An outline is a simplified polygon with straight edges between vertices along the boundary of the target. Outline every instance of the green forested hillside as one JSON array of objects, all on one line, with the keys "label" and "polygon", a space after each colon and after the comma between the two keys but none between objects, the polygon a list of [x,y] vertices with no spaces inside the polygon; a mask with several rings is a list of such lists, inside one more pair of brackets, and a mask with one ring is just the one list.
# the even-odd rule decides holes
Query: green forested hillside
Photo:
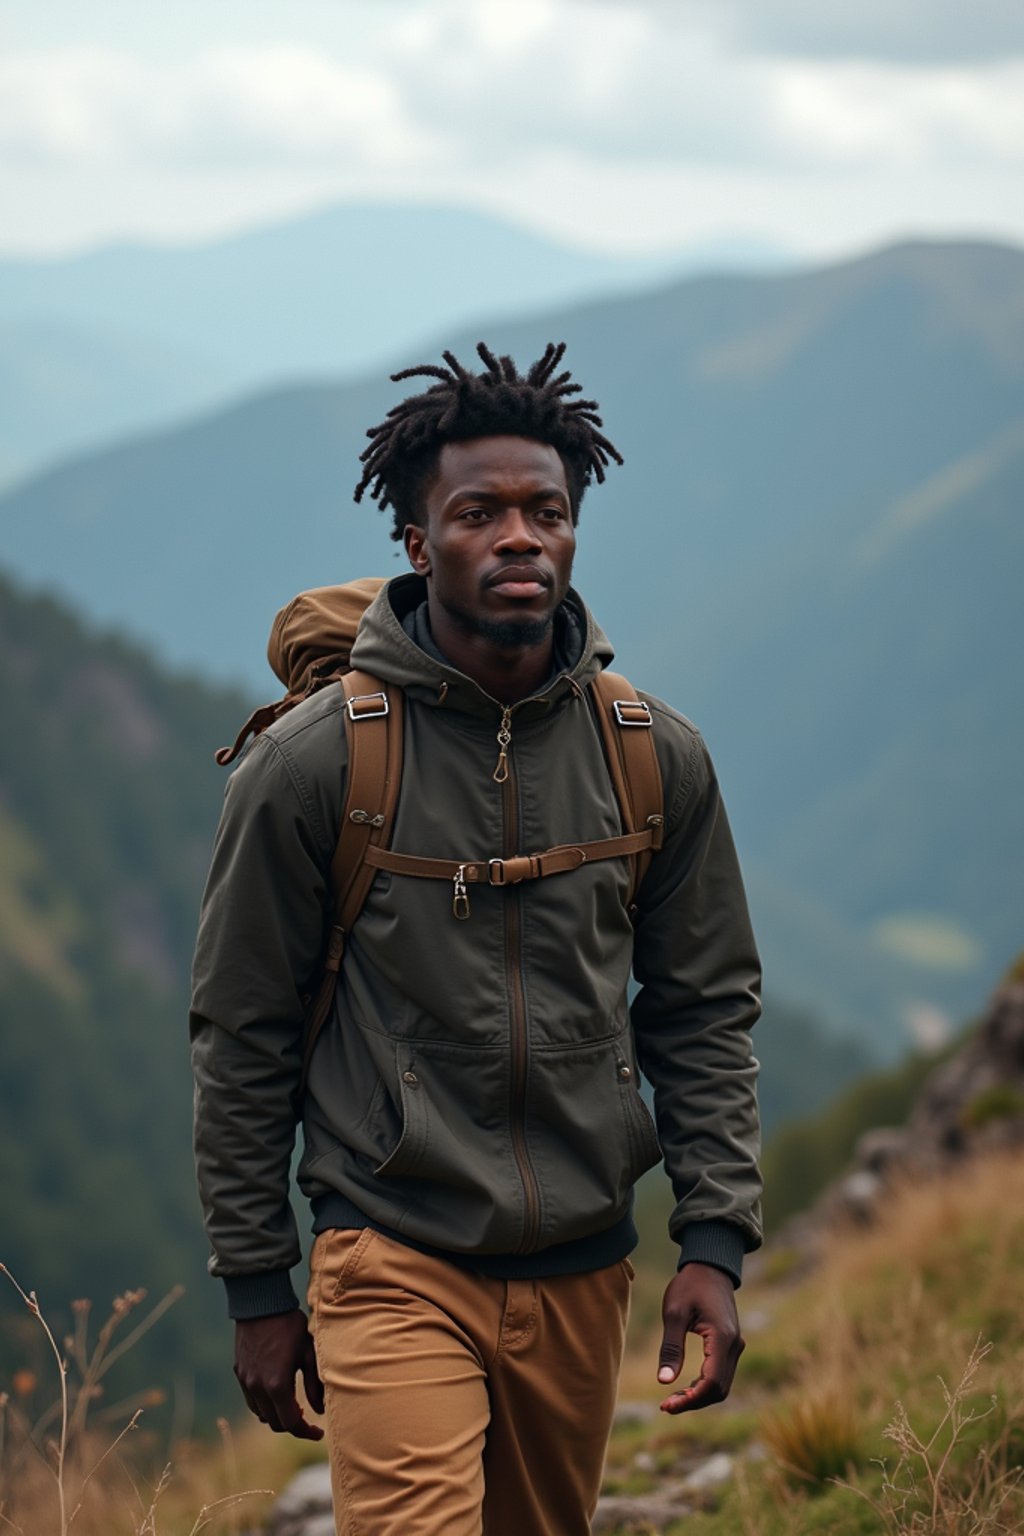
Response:
[{"label": "green forested hillside", "polygon": [[[70,1298],[91,1295],[101,1313],[114,1293],[141,1285],[155,1298],[182,1281],[187,1296],[130,1358],[134,1379],[189,1389],[195,1375],[202,1415],[235,1403],[220,1287],[208,1279],[191,1171],[189,1082],[185,1020],[188,970],[198,901],[224,778],[210,756],[247,712],[247,701],[184,676],[170,677],[133,645],[93,632],[52,600],[28,596],[0,576],[0,1094],[0,1167],[4,1169],[0,1256],[24,1285],[36,1288],[58,1330],[66,1323]],[[772,1000],[757,1033],[768,1127],[811,1109],[868,1064],[862,1046],[823,1036],[815,1021]],[[0,1301],[0,1349],[18,1319],[9,1297]]]},{"label": "green forested hillside", "polygon": [[221,788],[209,749],[243,708],[241,699],[162,674],[141,652],[116,639],[96,637],[50,600],[24,598],[5,579],[0,582],[0,1163],[4,1170],[0,1255],[25,1286],[36,1288],[60,1324],[71,1296],[90,1295],[102,1310],[116,1292],[144,1285],[154,1299],[181,1281],[189,1292],[144,1345],[136,1366],[172,1386],[171,1362],[185,1390],[195,1369],[202,1394],[221,1378],[214,1321],[221,1303],[205,1276],[189,1164],[189,1085],[183,1008],[196,905]]}]

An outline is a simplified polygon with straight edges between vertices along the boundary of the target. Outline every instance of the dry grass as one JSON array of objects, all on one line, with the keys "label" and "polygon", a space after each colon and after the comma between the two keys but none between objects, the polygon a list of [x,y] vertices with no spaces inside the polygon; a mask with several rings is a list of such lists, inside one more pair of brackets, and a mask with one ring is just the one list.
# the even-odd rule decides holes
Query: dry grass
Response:
[{"label": "dry grass", "polygon": [[[234,1516],[241,1501],[270,1490],[212,1492],[211,1485],[221,1481],[209,1464],[208,1451],[198,1464],[185,1453],[185,1474],[176,1490],[170,1463],[148,1481],[143,1470],[153,1451],[135,1455],[138,1426],[146,1408],[163,1400],[163,1393],[146,1390],[119,1404],[98,1408],[104,1376],[179,1298],[177,1288],[139,1318],[146,1293],[137,1290],[118,1297],[94,1339],[90,1338],[90,1303],[73,1302],[74,1330],[59,1346],[34,1292],[26,1292],[4,1264],[0,1269],[42,1331],[53,1360],[58,1395],[51,1407],[34,1419],[25,1408],[38,1386],[31,1371],[15,1371],[11,1392],[0,1393],[0,1527],[19,1536],[144,1536],[195,1536],[212,1529],[238,1531]],[[233,1442],[226,1424],[223,1431],[225,1469],[232,1480],[238,1475]],[[196,1486],[195,1473],[201,1467],[201,1484]]]},{"label": "dry grass", "polygon": [[[724,1448],[736,1457],[733,1481],[680,1523],[685,1536],[1003,1536],[1024,1531],[1024,1312],[1024,1164],[1010,1155],[966,1165],[954,1178],[897,1191],[879,1225],[835,1236],[818,1271],[798,1282],[743,1287],[740,1315],[753,1322],[732,1397],[726,1404],[675,1420],[659,1415],[615,1434],[608,1469],[617,1487],[637,1492],[688,1472],[708,1452]],[[89,1341],[89,1311],[75,1312],[76,1336],[50,1352],[68,1363],[66,1410],[25,1425],[14,1394],[0,1420],[0,1536],[19,1528],[25,1536],[227,1536],[258,1525],[263,1505],[238,1505],[239,1491],[257,1483],[283,1486],[297,1466],[317,1453],[251,1422],[234,1436],[224,1427],[220,1446],[174,1446],[172,1477],[153,1444],[140,1448],[147,1429],[135,1416],[145,1403],[128,1401],[112,1419],[97,1397],[81,1390],[146,1321],[141,1302],[132,1298],[110,1332]],[[655,1405],[665,1395],[656,1378],[660,1294],[672,1271],[668,1266],[638,1280],[646,1334],[627,1355],[621,1396]],[[64,1436],[64,1511],[55,1480]],[[700,1349],[695,1339],[686,1372],[694,1375]],[[100,1337],[104,1352],[91,1366]]]},{"label": "dry grass", "polygon": [[767,1416],[761,1424],[760,1437],[767,1450],[787,1476],[800,1482],[819,1484],[851,1473],[864,1459],[862,1431],[848,1401],[834,1391],[819,1391],[814,1395],[800,1399],[782,1411]]},{"label": "dry grass", "polygon": [[[799,1282],[745,1286],[740,1296],[741,1318],[754,1319],[731,1399],[724,1405],[671,1423],[660,1416],[644,1432],[619,1433],[613,1442],[611,1464],[620,1479],[635,1461],[657,1467],[653,1481],[705,1450],[724,1448],[737,1452],[736,1476],[714,1509],[696,1513],[686,1521],[686,1536],[930,1536],[989,1536],[1024,1531],[1024,1306],[1024,1161],[1010,1155],[993,1155],[968,1164],[946,1180],[909,1185],[895,1192],[879,1224],[834,1235],[818,1270]],[[657,1328],[629,1355],[624,1376],[624,1397],[656,1401]]]},{"label": "dry grass", "polygon": [[876,1498],[855,1487],[879,1517],[888,1536],[1013,1536],[1020,1532],[1022,1467],[1013,1463],[1013,1428],[1007,1423],[991,1443],[979,1445],[958,1474],[956,1457],[975,1427],[996,1414],[998,1404],[994,1396],[985,1404],[971,1400],[975,1379],[993,1346],[977,1341],[954,1388],[939,1383],[946,1410],[931,1432],[915,1429],[904,1405],[898,1402],[895,1416],[883,1433],[895,1444],[899,1456],[893,1468],[883,1461],[881,1490]]}]

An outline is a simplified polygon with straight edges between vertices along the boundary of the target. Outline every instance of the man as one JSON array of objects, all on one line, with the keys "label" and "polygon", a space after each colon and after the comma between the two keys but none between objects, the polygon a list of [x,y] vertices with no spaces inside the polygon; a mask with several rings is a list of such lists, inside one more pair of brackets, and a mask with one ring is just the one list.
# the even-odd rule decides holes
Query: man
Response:
[{"label": "man", "polygon": [[[757,1016],[758,965],[733,847],[709,757],[693,725],[647,695],[664,792],[664,841],[630,904],[630,860],[609,857],[513,886],[462,885],[379,872],[348,942],[334,1008],[300,1090],[304,999],[315,985],[331,903],[328,873],[344,802],[345,751],[341,690],[334,686],[301,705],[258,738],[230,782],[200,923],[192,1013],[198,1168],[215,1274],[223,1277],[236,1327],[236,1371],[250,1409],[276,1430],[318,1439],[295,1397],[299,1372],[314,1411],[326,1410],[338,1531],[366,1536],[580,1536],[589,1530],[609,1434],[628,1305],[633,1183],[663,1155],[678,1199],[670,1224],[681,1262],[666,1291],[659,1381],[677,1380],[689,1331],[703,1340],[700,1376],[661,1405],[670,1414],[700,1408],[727,1395],[742,1346],[734,1300],[743,1253],[759,1243],[755,1069],[748,1032]],[[362,620],[351,662],[405,692],[404,770],[391,848],[438,861],[486,860],[615,837],[621,817],[586,686],[612,652],[569,582],[582,491],[617,454],[551,345],[524,377],[480,344],[484,371],[473,375],[446,352],[447,367],[406,370],[436,380],[371,431],[361,486],[392,509],[413,573],[388,582]],[[287,1276],[300,1253],[287,1195],[294,1125],[301,1115],[306,1145],[299,1178],[314,1210],[310,1333]],[[654,1086],[657,1132],[638,1091],[638,1065]],[[630,1011],[626,991],[631,967],[641,987]]]}]

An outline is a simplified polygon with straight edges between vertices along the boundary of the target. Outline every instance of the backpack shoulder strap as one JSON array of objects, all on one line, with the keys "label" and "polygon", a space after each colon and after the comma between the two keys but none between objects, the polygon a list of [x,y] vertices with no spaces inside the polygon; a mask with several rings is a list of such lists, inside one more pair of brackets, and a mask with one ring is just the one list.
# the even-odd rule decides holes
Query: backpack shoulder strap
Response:
[{"label": "backpack shoulder strap", "polygon": [[346,789],[338,839],[329,871],[335,908],[319,987],[307,1013],[302,1086],[314,1046],[332,1005],[347,935],[361,912],[377,869],[365,861],[369,847],[389,847],[402,774],[404,698],[402,690],[361,671],[351,671],[340,679],[345,697],[345,727],[348,749]]},{"label": "backpack shoulder strap", "polygon": [[664,835],[664,801],[662,781],[653,735],[653,720],[650,708],[624,676],[603,670],[591,681],[590,690],[598,721],[610,773],[625,830],[631,833],[651,828],[654,834],[651,848],[631,856],[632,875],[628,904],[632,907],[654,852],[661,847]]}]

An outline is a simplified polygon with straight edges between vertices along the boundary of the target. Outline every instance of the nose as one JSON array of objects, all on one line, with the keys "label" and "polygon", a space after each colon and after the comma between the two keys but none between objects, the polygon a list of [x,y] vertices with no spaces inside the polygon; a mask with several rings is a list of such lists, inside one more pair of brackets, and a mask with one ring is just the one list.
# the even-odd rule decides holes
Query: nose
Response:
[{"label": "nose", "polygon": [[542,547],[537,530],[531,521],[524,514],[521,508],[516,507],[506,509],[499,521],[494,546],[495,552],[508,551],[518,553],[525,553],[529,551],[539,551]]}]

